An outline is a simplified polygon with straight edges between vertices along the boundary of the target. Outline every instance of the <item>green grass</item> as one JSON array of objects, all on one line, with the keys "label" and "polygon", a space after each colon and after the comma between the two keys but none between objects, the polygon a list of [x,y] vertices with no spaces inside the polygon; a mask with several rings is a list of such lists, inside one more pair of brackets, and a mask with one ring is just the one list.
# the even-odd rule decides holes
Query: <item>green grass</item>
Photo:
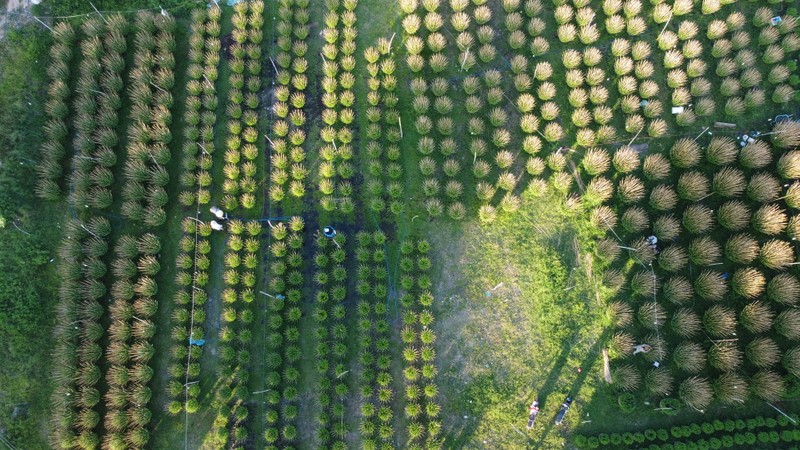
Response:
[{"label": "green grass", "polygon": [[[559,195],[536,196],[526,192],[520,213],[504,216],[493,225],[483,226],[472,223],[447,228],[422,225],[433,246],[435,266],[438,270],[436,329],[440,330],[437,351],[448,448],[521,448],[528,447],[555,448],[565,445],[563,429],[552,425],[553,416],[568,393],[577,399],[566,421],[568,429],[574,427],[582,415],[583,404],[595,391],[601,339],[606,331],[602,295],[596,291],[598,272],[591,264],[591,240],[598,231],[587,227],[584,213],[566,210]],[[533,432],[526,432],[527,407],[537,397],[543,409]]]},{"label": "green grass", "polygon": [[31,129],[39,129],[44,121],[43,105],[45,100],[47,79],[44,65],[39,63],[46,56],[50,38],[36,27],[24,26],[7,34],[3,39],[0,51],[0,100],[4,106],[0,114],[0,166],[0,244],[4,250],[0,256],[0,339],[4,344],[0,350],[0,383],[3,387],[0,396],[0,427],[4,440],[17,447],[36,450],[47,448],[50,387],[49,371],[53,344],[51,331],[56,319],[54,309],[58,283],[56,264],[50,262],[61,239],[69,212],[63,204],[45,202],[37,198],[33,191],[36,179],[35,164],[42,138],[41,133],[30,133]]}]

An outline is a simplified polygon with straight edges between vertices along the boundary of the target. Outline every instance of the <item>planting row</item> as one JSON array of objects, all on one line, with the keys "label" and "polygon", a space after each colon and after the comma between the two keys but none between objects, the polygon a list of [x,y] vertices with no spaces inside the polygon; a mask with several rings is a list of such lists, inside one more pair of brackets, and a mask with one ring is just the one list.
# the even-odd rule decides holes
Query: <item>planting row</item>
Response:
[{"label": "planting row", "polygon": [[161,244],[158,238],[150,233],[138,238],[123,234],[116,242],[115,251],[116,256],[111,266],[115,280],[111,290],[111,301],[109,308],[111,324],[108,329],[108,346],[106,352],[106,382],[108,386],[104,396],[105,408],[103,446],[109,448],[142,447],[149,441],[148,425],[152,415],[147,406],[153,394],[147,385],[154,373],[149,363],[156,351],[151,341],[157,330],[153,320],[158,308],[158,301],[154,298],[159,290],[154,278],[160,270],[159,255]]},{"label": "planting row", "polygon": [[674,426],[669,429],[649,429],[642,432],[610,433],[602,433],[596,436],[588,436],[577,435],[573,441],[578,448],[629,448],[673,450],[733,448],[743,446],[765,445],[796,442],[800,439],[800,432],[795,429],[798,419],[796,415],[789,417],[781,415],[773,418],[760,416],[748,419],[726,420],[717,420],[681,426]]},{"label": "planting row", "polygon": [[390,347],[389,301],[388,288],[389,279],[386,256],[386,237],[382,232],[358,232],[357,239],[356,259],[358,263],[357,286],[359,301],[356,307],[358,338],[358,361],[361,367],[359,385],[361,403],[359,432],[362,437],[362,449],[369,450],[382,448],[395,442],[394,414],[392,408],[395,397],[391,372],[392,362]]},{"label": "planting row", "polygon": [[108,290],[102,280],[108,269],[102,259],[108,251],[108,237],[111,232],[110,223],[105,219],[94,218],[85,223],[77,219],[68,223],[66,237],[58,251],[58,271],[61,281],[56,309],[59,319],[54,332],[55,345],[53,371],[53,392],[51,398],[51,415],[50,443],[53,448],[98,448],[101,440],[96,429],[101,419],[100,412],[102,395],[98,384],[102,376],[100,365],[103,352],[100,342],[106,331],[100,322],[105,310],[101,302]]},{"label": "planting row", "polygon": [[66,22],[61,22],[54,26],[53,31],[55,42],[50,49],[50,61],[47,71],[50,83],[48,89],[47,101],[45,105],[45,111],[47,118],[44,128],[45,139],[41,149],[41,160],[37,168],[39,178],[36,188],[37,195],[45,199],[56,200],[61,197],[61,188],[60,184],[64,175],[64,159],[67,154],[69,129],[68,121],[69,109],[69,101],[71,97],[70,84],[71,74],[70,65],[73,58],[73,46],[77,38],[76,33],[72,26]]},{"label": "planting row", "polygon": [[219,70],[221,42],[219,37],[221,9],[214,7],[193,11],[190,25],[188,63],[187,72],[189,79],[186,85],[186,107],[183,120],[182,172],[180,178],[181,192],[179,196],[180,203],[185,206],[198,205],[208,204],[211,198],[210,187],[212,183],[211,169],[213,161],[212,154],[215,148],[214,141],[214,129],[217,119],[218,98],[216,84]]},{"label": "planting row", "polygon": [[272,150],[270,160],[270,199],[274,202],[282,202],[288,194],[294,198],[302,198],[306,191],[305,182],[309,172],[305,165],[306,153],[303,146],[306,140],[306,117],[304,110],[306,103],[305,91],[308,85],[308,62],[305,57],[308,50],[309,20],[308,0],[280,0],[276,29],[278,36],[276,42],[280,51],[275,59],[277,64],[275,77],[278,83],[274,93],[273,113],[276,117],[272,124],[270,144]]},{"label": "planting row", "polygon": [[122,75],[125,69],[124,55],[127,49],[126,35],[130,27],[122,16],[115,15],[109,18],[107,23],[100,19],[91,19],[83,23],[82,29],[87,38],[81,40],[82,59],[79,68],[79,77],[76,86],[73,147],[75,154],[73,161],[71,201],[76,208],[88,208],[107,209],[113,202],[111,187],[115,179],[111,169],[117,161],[116,151],[120,144],[117,129],[119,122],[118,112],[122,105],[121,93],[123,86]]},{"label": "planting row", "polygon": [[434,299],[430,291],[432,283],[430,274],[431,259],[427,256],[431,246],[424,239],[416,242],[409,240],[400,243],[399,281],[402,327],[400,331],[400,337],[404,347],[402,352],[404,365],[403,371],[405,396],[404,411],[406,422],[404,433],[407,448],[413,449],[430,448],[442,448],[443,441],[440,435],[442,425],[439,417],[440,407],[436,401],[438,389],[434,381],[437,370],[434,364],[435,354],[434,345],[436,336],[432,328],[434,317],[431,309]]},{"label": "planting row", "polygon": [[231,20],[234,26],[232,36],[235,42],[228,50],[231,58],[229,65],[232,73],[230,79],[231,88],[228,94],[228,105],[226,109],[228,133],[226,144],[225,161],[222,206],[227,210],[231,211],[238,208],[251,209],[256,206],[258,184],[255,180],[257,169],[255,161],[259,154],[259,149],[257,144],[261,141],[258,128],[258,109],[260,101],[258,93],[261,87],[261,51],[264,4],[259,0],[237,3]]},{"label": "planting row", "polygon": [[[319,150],[320,161],[318,172],[318,185],[321,196],[320,205],[324,211],[339,211],[346,215],[353,214],[355,207],[352,197],[353,186],[351,182],[356,170],[352,161],[354,154],[352,143],[354,138],[355,108],[355,94],[353,90],[355,83],[354,71],[356,64],[356,12],[357,0],[345,0],[340,4],[339,0],[330,0],[326,2],[328,10],[325,16],[326,28],[322,30],[322,36],[325,41],[322,49],[324,78],[322,79],[323,97],[322,120],[325,124],[320,131],[320,138],[324,144]],[[340,5],[344,10],[340,12]]]},{"label": "planting row", "polygon": [[256,221],[246,222],[231,220],[225,225],[228,234],[224,256],[223,288],[220,296],[222,325],[219,334],[217,378],[225,381],[224,385],[216,388],[211,406],[216,412],[211,432],[213,444],[217,447],[236,447],[248,440],[246,421],[250,414],[249,407],[250,393],[247,387],[251,357],[248,349],[252,341],[252,326],[255,316],[253,308],[256,297],[255,289],[257,285],[260,261],[257,242],[262,232],[262,224]]},{"label": "planting row", "polygon": [[128,130],[127,155],[124,172],[126,178],[123,189],[122,216],[135,221],[141,221],[151,227],[158,227],[166,221],[165,207],[170,199],[165,187],[170,178],[165,167],[171,157],[168,145],[172,139],[171,127],[172,119],[170,109],[173,105],[173,98],[170,92],[174,85],[175,20],[171,17],[148,13],[139,13],[136,19],[134,65],[131,71],[128,93],[132,105],[130,114],[132,122]]},{"label": "planting row", "polygon": [[171,318],[172,326],[171,330],[172,346],[170,351],[171,362],[168,370],[171,378],[168,384],[168,394],[172,400],[167,408],[172,415],[182,412],[195,413],[199,407],[200,386],[198,382],[200,371],[200,359],[203,349],[201,345],[205,338],[205,331],[203,327],[206,318],[203,306],[208,299],[207,286],[209,282],[209,276],[211,244],[209,239],[212,231],[209,223],[200,222],[195,217],[186,217],[182,223],[182,236],[179,242],[179,253],[176,259],[177,272],[175,282],[179,287],[173,298],[174,305]]},{"label": "planting row", "polygon": [[347,340],[348,330],[344,322],[346,313],[344,302],[347,296],[347,271],[345,267],[347,255],[345,248],[346,240],[343,234],[339,233],[333,239],[322,235],[317,236],[317,252],[313,260],[317,270],[314,277],[317,289],[313,316],[317,326],[314,330],[318,397],[320,409],[317,414],[318,427],[317,438],[322,446],[337,449],[347,448],[344,440],[349,430],[344,420],[347,412],[344,403],[349,394],[349,371],[346,367],[347,357]]},{"label": "planting row", "polygon": [[397,108],[398,98],[396,94],[397,80],[393,74],[396,68],[390,45],[390,40],[381,37],[374,47],[369,47],[364,53],[370,77],[367,81],[368,89],[367,99],[370,106],[365,113],[369,123],[364,132],[366,139],[367,172],[365,176],[366,198],[367,205],[376,215],[387,209],[395,216],[405,210],[404,201],[403,167],[400,161],[402,153],[399,143],[402,138],[402,131],[400,114]]},{"label": "planting row", "polygon": [[293,217],[287,224],[281,223],[272,226],[270,232],[271,239],[269,261],[269,279],[267,296],[268,320],[269,333],[267,337],[268,352],[266,358],[266,364],[269,371],[266,375],[266,385],[269,391],[265,393],[268,406],[266,414],[266,426],[264,437],[269,449],[291,448],[296,442],[298,431],[296,420],[299,412],[298,399],[300,370],[299,363],[301,352],[299,348],[302,289],[304,261],[302,256],[304,223],[300,217]]}]

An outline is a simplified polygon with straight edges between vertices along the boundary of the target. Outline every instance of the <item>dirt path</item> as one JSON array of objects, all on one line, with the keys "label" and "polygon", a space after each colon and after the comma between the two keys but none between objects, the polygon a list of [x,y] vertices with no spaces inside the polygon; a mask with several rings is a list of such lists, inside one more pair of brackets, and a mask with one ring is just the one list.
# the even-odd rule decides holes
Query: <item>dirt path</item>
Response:
[{"label": "dirt path", "polygon": [[7,0],[6,9],[0,13],[0,39],[3,38],[8,28],[29,19],[17,16],[10,16],[10,13],[22,13],[28,11],[32,5],[30,0]]}]

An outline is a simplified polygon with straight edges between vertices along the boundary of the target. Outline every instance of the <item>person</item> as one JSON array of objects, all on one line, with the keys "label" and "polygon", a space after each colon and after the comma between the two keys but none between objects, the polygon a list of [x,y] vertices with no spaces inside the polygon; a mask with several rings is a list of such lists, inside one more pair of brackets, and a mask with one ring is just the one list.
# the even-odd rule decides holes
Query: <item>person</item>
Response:
[{"label": "person", "polygon": [[642,344],[635,346],[633,354],[644,353],[649,353],[652,349],[651,345],[645,344]]},{"label": "person", "polygon": [[655,253],[659,253],[658,244],[658,240],[656,236],[652,235],[651,235],[646,238],[646,241]]},{"label": "person", "polygon": [[529,419],[528,423],[527,428],[530,429],[532,428],[534,424],[539,411],[538,402],[537,400],[534,400],[530,406],[529,411]]}]

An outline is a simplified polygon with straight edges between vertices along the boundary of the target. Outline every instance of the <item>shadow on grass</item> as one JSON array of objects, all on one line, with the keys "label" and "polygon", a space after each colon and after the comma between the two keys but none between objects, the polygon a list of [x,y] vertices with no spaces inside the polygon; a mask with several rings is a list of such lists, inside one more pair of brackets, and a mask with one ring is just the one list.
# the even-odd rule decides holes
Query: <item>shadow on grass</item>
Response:
[{"label": "shadow on grass", "polygon": [[[551,370],[550,374],[541,389],[544,394],[540,396],[540,406],[543,410],[545,406],[545,400],[552,392],[553,386],[560,376],[571,352],[574,345],[567,349],[562,350],[562,356],[556,366]],[[560,391],[554,392],[566,398],[568,396],[573,396],[573,407],[582,403],[579,394],[581,389],[586,382],[590,374],[591,370],[581,370],[566,392]],[[592,368],[596,367],[598,361],[601,357],[601,352],[603,344],[610,335],[611,330],[607,329],[603,333],[596,341],[589,351],[587,357],[581,361],[579,367]],[[539,438],[533,444],[533,448],[541,448],[547,437],[556,426],[554,419],[549,418],[546,427]],[[563,401],[559,396],[558,400]]]}]

